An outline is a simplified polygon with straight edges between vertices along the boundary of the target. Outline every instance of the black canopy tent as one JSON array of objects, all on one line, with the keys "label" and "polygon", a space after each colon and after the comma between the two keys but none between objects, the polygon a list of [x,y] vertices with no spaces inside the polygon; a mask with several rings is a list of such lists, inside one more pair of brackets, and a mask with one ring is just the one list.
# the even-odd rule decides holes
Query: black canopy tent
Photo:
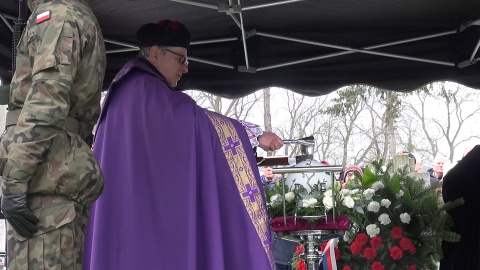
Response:
[{"label": "black canopy tent", "polygon": [[[408,91],[433,81],[452,81],[474,88],[480,88],[480,65],[475,63],[480,54],[476,52],[480,44],[480,0],[284,0],[211,0],[201,1],[179,0],[89,0],[100,23],[107,44],[108,56],[105,88],[125,62],[136,55],[135,32],[142,24],[166,18],[182,21],[192,32],[192,45],[189,51],[189,73],[182,77],[178,90],[196,89],[229,97],[243,96],[262,88],[272,86],[282,87],[306,95],[319,95],[328,93],[346,85],[363,83],[394,91]],[[7,81],[11,79],[11,47],[13,22],[18,12],[18,0],[2,0],[0,7],[0,76]]]}]

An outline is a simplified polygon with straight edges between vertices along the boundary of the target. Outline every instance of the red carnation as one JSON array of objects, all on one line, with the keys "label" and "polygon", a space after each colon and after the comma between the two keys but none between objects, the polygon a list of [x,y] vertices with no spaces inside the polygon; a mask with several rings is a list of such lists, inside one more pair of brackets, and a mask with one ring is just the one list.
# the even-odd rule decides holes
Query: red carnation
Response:
[{"label": "red carnation", "polygon": [[416,266],[414,265],[410,265],[408,269],[409,270],[416,270]]},{"label": "red carnation", "polygon": [[403,237],[400,241],[400,248],[405,251],[409,250],[413,245],[410,239]]},{"label": "red carnation", "polygon": [[409,251],[411,255],[415,255],[416,251],[416,248],[413,244],[409,249]]},{"label": "red carnation", "polygon": [[377,253],[375,249],[373,248],[365,248],[363,255],[363,257],[369,260],[374,259],[376,256],[377,258]]},{"label": "red carnation", "polygon": [[374,270],[383,270],[385,269],[384,265],[380,262],[375,262],[371,265],[371,269]]},{"label": "red carnation", "polygon": [[390,248],[390,257],[395,260],[399,260],[403,257],[403,253],[402,249],[401,249],[397,246],[393,246],[395,247]]},{"label": "red carnation", "polygon": [[358,242],[363,248],[363,244],[364,246],[368,241],[368,237],[366,233],[361,233],[357,234],[357,235],[355,239],[355,242]]},{"label": "red carnation", "polygon": [[398,227],[393,227],[391,231],[392,238],[396,240],[400,239],[402,236],[403,232],[402,228]]},{"label": "red carnation", "polygon": [[360,254],[362,249],[362,245],[361,245],[357,242],[356,241],[354,242],[350,245],[350,249],[352,253],[352,254],[356,255]]},{"label": "red carnation", "polygon": [[306,270],[306,264],[304,260],[299,260],[297,264],[297,270]]},{"label": "red carnation", "polygon": [[351,270],[353,269],[349,266],[347,265],[343,267],[342,270]]},{"label": "red carnation", "polygon": [[304,246],[302,245],[300,245],[296,247],[296,249],[295,253],[297,256],[303,253],[304,251]]},{"label": "red carnation", "polygon": [[323,242],[321,245],[320,250],[323,252],[325,249],[328,243],[329,242]]},{"label": "red carnation", "polygon": [[372,247],[373,248],[377,248],[382,246],[382,238],[378,236],[374,236],[376,237],[372,237],[371,241],[370,239],[370,244]]}]

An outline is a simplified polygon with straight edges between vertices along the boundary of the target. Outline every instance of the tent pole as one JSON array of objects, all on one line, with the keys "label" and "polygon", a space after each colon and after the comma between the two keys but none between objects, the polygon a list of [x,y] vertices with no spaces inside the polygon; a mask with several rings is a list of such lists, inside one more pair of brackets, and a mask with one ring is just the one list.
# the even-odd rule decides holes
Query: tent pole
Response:
[{"label": "tent pole", "polygon": [[18,20],[15,22],[13,34],[12,49],[12,75],[15,71],[16,67],[16,49],[20,40],[22,33],[23,30],[26,24],[27,14],[27,1],[23,0],[19,0],[19,13]]},{"label": "tent pole", "polygon": [[263,4],[253,6],[245,7],[242,8],[242,11],[251,10],[261,8],[269,7],[278,5],[287,4],[303,1],[306,1],[304,0],[288,0],[284,1],[281,1],[273,3]]},{"label": "tent pole", "polygon": [[7,21],[7,17],[2,13],[0,13],[0,17],[3,21],[4,23],[10,30],[11,31],[13,32],[14,30],[12,25]]},{"label": "tent pole", "polygon": [[480,40],[479,40],[476,45],[475,49],[474,49],[470,58],[470,63],[472,63],[478,50],[480,46]]}]

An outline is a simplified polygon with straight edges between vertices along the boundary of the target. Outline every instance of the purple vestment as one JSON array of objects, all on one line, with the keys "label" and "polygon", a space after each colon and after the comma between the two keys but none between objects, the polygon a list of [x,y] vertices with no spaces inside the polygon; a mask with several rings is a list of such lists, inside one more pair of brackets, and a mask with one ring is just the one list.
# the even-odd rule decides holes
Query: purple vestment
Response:
[{"label": "purple vestment", "polygon": [[261,270],[274,268],[265,201],[258,171],[247,134],[239,122],[202,109],[189,97],[183,93],[174,91],[167,87],[163,78],[142,61],[133,60],[126,64],[114,80],[106,98],[98,126],[94,150],[105,176],[105,191],[92,208],[87,231],[83,269],[98,270],[142,270],[147,269],[176,270]]}]

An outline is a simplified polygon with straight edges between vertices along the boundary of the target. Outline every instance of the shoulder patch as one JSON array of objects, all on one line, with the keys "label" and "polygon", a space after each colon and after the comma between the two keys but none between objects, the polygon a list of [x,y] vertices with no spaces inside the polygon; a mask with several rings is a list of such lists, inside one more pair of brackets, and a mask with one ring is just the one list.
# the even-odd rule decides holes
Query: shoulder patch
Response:
[{"label": "shoulder patch", "polygon": [[35,23],[38,24],[48,20],[51,18],[51,12],[52,11],[48,10],[46,11],[45,11],[39,14],[37,14]]}]

